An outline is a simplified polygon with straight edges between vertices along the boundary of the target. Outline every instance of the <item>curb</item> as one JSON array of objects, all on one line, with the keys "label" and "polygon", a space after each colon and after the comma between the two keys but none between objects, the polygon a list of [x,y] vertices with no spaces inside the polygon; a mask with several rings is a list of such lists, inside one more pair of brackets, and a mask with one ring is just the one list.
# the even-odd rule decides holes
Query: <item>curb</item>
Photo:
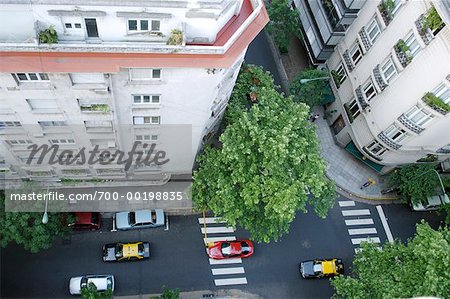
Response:
[{"label": "curb", "polygon": [[268,41],[270,50],[271,50],[276,66],[280,76],[281,82],[281,87],[286,96],[289,95],[289,82],[288,77],[283,64],[282,62],[281,55],[276,47],[272,37],[268,32],[264,30],[264,32]]}]

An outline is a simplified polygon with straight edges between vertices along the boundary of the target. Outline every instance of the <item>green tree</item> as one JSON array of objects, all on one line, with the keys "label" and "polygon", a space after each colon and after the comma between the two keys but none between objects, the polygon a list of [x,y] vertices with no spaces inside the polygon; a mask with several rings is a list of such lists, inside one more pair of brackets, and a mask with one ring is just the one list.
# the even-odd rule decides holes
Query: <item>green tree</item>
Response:
[{"label": "green tree", "polygon": [[103,292],[98,292],[96,286],[93,282],[89,282],[88,286],[81,289],[81,294],[82,298],[87,299],[107,299],[112,298],[112,291],[113,290],[109,289]]},{"label": "green tree", "polygon": [[423,201],[428,197],[434,194],[439,184],[439,180],[434,170],[434,165],[430,164],[415,164],[411,165],[408,165],[395,170],[388,176],[388,184],[397,188],[399,193],[404,201],[410,201],[413,203],[418,203]]},{"label": "green tree", "polygon": [[304,103],[312,107],[322,104],[326,98],[332,97],[332,92],[328,80],[324,79],[317,80],[301,83],[301,79],[307,79],[320,78],[330,76],[326,71],[312,68],[308,68],[299,73],[292,81],[289,87],[290,93],[293,97],[294,101]]},{"label": "green tree", "polygon": [[[220,139],[222,145],[221,149],[208,148],[199,158],[200,168],[194,174],[194,181],[192,189],[193,199],[197,209],[208,208],[232,226],[241,226],[248,230],[256,241],[268,242],[272,239],[276,240],[289,230],[289,224],[294,220],[297,210],[307,212],[305,203],[310,202],[319,216],[324,217],[333,204],[335,193],[333,183],[325,177],[325,164],[319,153],[319,146],[314,127],[308,120],[309,109],[305,104],[293,102],[291,97],[286,98],[274,89],[271,76],[259,68],[244,66],[231,97],[228,115],[228,124]],[[253,89],[246,89],[253,84],[257,91],[257,102],[249,105],[246,97]],[[308,187],[314,196],[309,199],[306,194]]]},{"label": "green tree", "polygon": [[152,299],[179,299],[180,297],[179,292],[180,294],[180,290],[178,288],[172,290],[168,288],[165,286],[163,286],[163,293],[159,296],[154,296],[149,298]]},{"label": "green tree", "polygon": [[357,253],[354,259],[352,272],[351,276],[343,276],[337,277],[331,280],[336,292],[333,298],[405,298],[430,297],[449,298],[450,282],[450,232],[448,228],[441,228],[435,231],[427,224],[423,222],[417,225],[416,235],[405,244],[398,241],[385,244],[382,250],[378,250],[374,244],[363,244],[361,251]]},{"label": "green tree", "polygon": [[299,24],[298,17],[299,19],[298,11],[291,8],[289,0],[272,0],[267,6],[267,11],[270,19],[269,23],[267,27],[268,32],[273,35],[276,44],[282,53],[288,52],[288,49],[291,38],[295,36],[299,36]]},{"label": "green tree", "polygon": [[71,231],[71,228],[63,223],[67,223],[67,218],[68,216],[62,213],[48,213],[48,224],[43,224],[42,222],[43,212],[5,212],[5,195],[4,191],[0,191],[0,242],[2,247],[6,247],[11,241],[21,245],[27,250],[33,253],[35,253],[41,250],[50,248],[56,237],[62,237]]}]

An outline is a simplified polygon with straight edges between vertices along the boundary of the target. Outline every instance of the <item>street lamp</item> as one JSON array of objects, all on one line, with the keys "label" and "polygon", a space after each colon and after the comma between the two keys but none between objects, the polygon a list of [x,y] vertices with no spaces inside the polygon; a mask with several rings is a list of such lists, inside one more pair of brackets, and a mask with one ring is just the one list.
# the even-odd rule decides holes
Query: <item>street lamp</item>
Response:
[{"label": "street lamp", "polygon": [[331,78],[328,76],[325,77],[312,78],[306,79],[300,79],[300,83],[303,84],[307,83],[311,81],[320,80],[327,80]]},{"label": "street lamp", "polygon": [[[42,222],[43,224],[47,224],[48,222],[48,215],[47,211],[48,201],[48,197],[44,197],[45,199],[45,210],[42,218]],[[50,187],[48,187],[46,192],[48,196],[49,188]]]},{"label": "street lamp", "polygon": [[434,169],[431,170],[434,171],[437,175],[439,179],[442,191],[443,191],[443,194],[446,194],[445,189],[443,185],[442,179],[441,178],[438,172]]}]

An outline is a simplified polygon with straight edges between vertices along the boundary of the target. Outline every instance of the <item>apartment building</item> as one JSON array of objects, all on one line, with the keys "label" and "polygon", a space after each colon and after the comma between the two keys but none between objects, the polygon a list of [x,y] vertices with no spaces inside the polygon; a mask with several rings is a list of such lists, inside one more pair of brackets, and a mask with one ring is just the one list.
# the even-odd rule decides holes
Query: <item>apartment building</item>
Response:
[{"label": "apartment building", "polygon": [[328,107],[329,120],[337,143],[370,167],[382,173],[388,172],[398,165],[412,163],[443,161],[450,158],[450,1],[406,1],[396,0],[394,1],[366,1],[353,22],[347,29],[345,36],[336,46],[333,53],[326,61],[326,66],[329,70],[336,101]]},{"label": "apartment building", "polygon": [[[118,1],[98,0],[7,0],[2,2],[0,17],[5,25],[0,28],[0,150],[3,157],[2,170],[12,178],[91,178],[130,179],[143,178],[164,182],[173,174],[185,174],[191,171],[197,152],[216,130],[226,106],[248,46],[269,20],[262,0],[145,1],[137,0]],[[69,151],[76,153],[82,149],[117,150],[128,152],[135,141],[154,143],[169,155],[171,168],[166,170],[165,165],[135,165],[129,169],[117,163],[71,165],[28,163],[30,144],[59,145],[57,157],[65,156]],[[99,153],[95,156],[100,160],[110,161],[116,157]],[[69,157],[77,159],[76,155],[69,153]]]}]

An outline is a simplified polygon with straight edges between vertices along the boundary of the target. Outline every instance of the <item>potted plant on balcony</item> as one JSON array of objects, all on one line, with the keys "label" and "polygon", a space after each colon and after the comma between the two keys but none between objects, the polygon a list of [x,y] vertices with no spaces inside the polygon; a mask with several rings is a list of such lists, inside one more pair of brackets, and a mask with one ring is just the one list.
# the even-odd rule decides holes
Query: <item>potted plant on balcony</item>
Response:
[{"label": "potted plant on balcony", "polygon": [[172,29],[171,32],[171,33],[167,41],[167,45],[182,45],[183,43],[183,34],[181,30],[176,29]]},{"label": "potted plant on balcony", "polygon": [[425,103],[437,111],[445,115],[446,114],[449,112],[450,112],[450,105],[449,105],[445,103],[438,97],[432,93],[430,92],[429,92],[424,95],[423,100]]},{"label": "potted plant on balcony", "polygon": [[424,30],[429,29],[435,34],[445,25],[438,13],[435,7],[432,7],[423,17],[424,19],[422,24]]},{"label": "potted plant on balcony", "polygon": [[336,70],[332,70],[331,73],[331,75],[336,86],[338,88],[340,87],[341,81],[343,77],[341,73],[340,75]]},{"label": "potted plant on balcony", "polygon": [[411,53],[410,48],[404,41],[405,40],[400,39],[394,47],[395,53],[396,51],[397,56],[403,67],[406,67],[411,61],[413,57]]},{"label": "potted plant on balcony", "polygon": [[395,7],[395,3],[394,0],[383,0],[378,7],[381,15],[386,26],[389,24],[392,19],[392,11],[393,11]]},{"label": "potted plant on balcony", "polygon": [[38,33],[39,41],[40,43],[44,43],[49,44],[58,43],[58,36],[54,26],[50,26],[49,28],[42,30]]}]

